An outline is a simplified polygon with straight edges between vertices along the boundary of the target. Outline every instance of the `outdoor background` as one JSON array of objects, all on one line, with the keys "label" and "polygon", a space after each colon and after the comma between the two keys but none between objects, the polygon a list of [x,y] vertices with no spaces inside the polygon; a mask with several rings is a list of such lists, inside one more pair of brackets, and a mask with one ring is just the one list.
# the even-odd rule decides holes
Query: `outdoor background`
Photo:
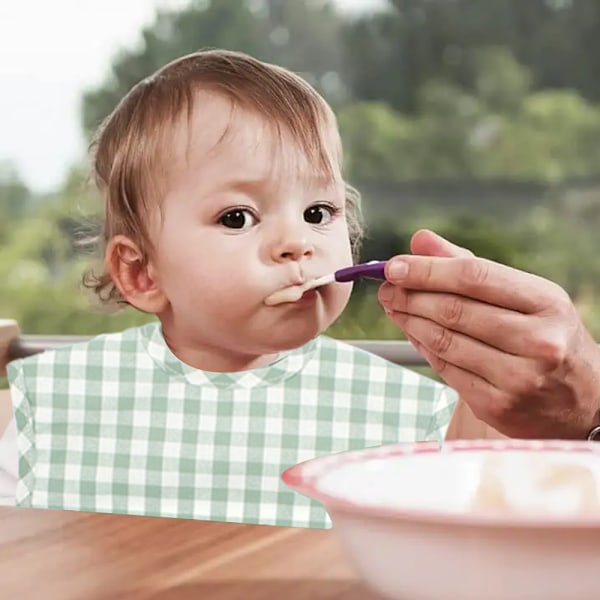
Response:
[{"label": "outdoor background", "polygon": [[[432,228],[475,253],[552,278],[567,289],[593,332],[600,340],[600,239],[600,3],[596,0],[397,0],[354,3],[299,0],[198,0],[164,9],[138,28],[133,43],[109,48],[109,65],[97,78],[98,82],[82,90],[72,111],[84,140],[133,84],[176,56],[206,47],[238,49],[297,71],[313,83],[336,109],[345,145],[347,179],[363,192],[369,231],[362,259],[381,259],[407,251],[410,234],[420,227]],[[82,255],[74,241],[99,211],[99,199],[86,184],[87,166],[83,147],[78,157],[61,162],[59,184],[42,184],[23,168],[4,146],[0,169],[0,318],[16,318],[25,334],[94,334],[144,322],[148,318],[130,311],[110,316],[93,307],[80,286],[81,273],[93,257]],[[31,78],[40,73],[57,87],[77,60],[78,46],[72,45],[64,62],[55,61],[48,70],[41,61],[66,32],[85,26],[92,31],[78,38],[82,49],[94,43],[94,15],[86,15],[83,0],[70,21],[49,12],[46,20],[32,13],[39,29],[51,32],[53,41],[45,47],[31,30],[13,32],[32,55]],[[375,299],[373,285],[362,284],[357,287],[350,305],[329,333],[346,338],[398,338],[402,333],[386,321]],[[50,124],[54,115],[46,110],[50,95],[41,84],[27,97],[29,118]],[[54,148],[38,146],[34,137],[20,153],[30,152],[40,166],[56,159]],[[116,24],[129,3],[106,3],[103,9]],[[1,136],[6,143],[10,122],[17,118],[4,106]],[[2,93],[24,82],[4,78]],[[5,55],[7,65],[16,64],[17,54]],[[63,134],[55,134],[57,148]]]}]

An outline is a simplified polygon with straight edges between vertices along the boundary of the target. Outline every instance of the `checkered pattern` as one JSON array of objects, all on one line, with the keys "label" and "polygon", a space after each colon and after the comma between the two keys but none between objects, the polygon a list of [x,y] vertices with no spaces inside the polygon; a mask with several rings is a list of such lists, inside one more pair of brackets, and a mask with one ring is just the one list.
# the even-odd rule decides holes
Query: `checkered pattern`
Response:
[{"label": "checkered pattern", "polygon": [[159,324],[154,323],[11,363],[9,373],[17,425],[20,461],[16,503],[22,506],[306,527],[330,527],[324,507],[288,489],[279,479],[285,468],[319,455],[392,443],[425,440],[442,441],[456,400],[454,393],[437,383],[351,346],[323,336],[287,354],[268,367],[241,373],[208,373],[191,368],[176,358],[165,344]]}]

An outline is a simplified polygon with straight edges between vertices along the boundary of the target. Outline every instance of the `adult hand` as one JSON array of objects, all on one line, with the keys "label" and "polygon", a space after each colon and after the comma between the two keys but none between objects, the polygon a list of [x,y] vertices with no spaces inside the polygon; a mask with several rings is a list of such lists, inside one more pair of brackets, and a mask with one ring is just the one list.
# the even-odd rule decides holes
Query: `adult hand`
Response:
[{"label": "adult hand", "polygon": [[584,439],[592,427],[600,423],[600,349],[582,323],[567,293],[556,284],[540,277],[480,258],[428,231],[416,232],[410,244],[413,255],[393,257],[386,266],[387,281],[379,289],[379,299],[391,320],[399,326],[436,372],[467,402],[475,416],[509,437]]}]

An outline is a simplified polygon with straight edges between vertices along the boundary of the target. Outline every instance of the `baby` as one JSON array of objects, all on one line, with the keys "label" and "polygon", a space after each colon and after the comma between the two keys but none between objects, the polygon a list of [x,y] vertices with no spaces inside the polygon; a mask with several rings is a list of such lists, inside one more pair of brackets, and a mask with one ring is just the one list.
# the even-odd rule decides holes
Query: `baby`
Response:
[{"label": "baby", "polygon": [[359,197],[342,179],[340,138],[334,114],[321,96],[301,78],[288,71],[236,52],[204,51],[177,59],[134,87],[101,126],[94,143],[94,176],[104,201],[104,270],[84,280],[108,305],[126,304],[157,316],[157,322],[11,363],[9,377],[15,417],[5,436],[4,472],[13,473],[11,494],[20,506],[204,519],[289,526],[329,527],[324,507],[286,489],[279,476],[288,466],[321,454],[399,442],[443,440],[456,398],[446,387],[354,347],[321,335],[336,319],[347,305],[352,286],[335,283],[306,293],[296,302],[272,303],[274,293],[351,264],[361,238]]}]

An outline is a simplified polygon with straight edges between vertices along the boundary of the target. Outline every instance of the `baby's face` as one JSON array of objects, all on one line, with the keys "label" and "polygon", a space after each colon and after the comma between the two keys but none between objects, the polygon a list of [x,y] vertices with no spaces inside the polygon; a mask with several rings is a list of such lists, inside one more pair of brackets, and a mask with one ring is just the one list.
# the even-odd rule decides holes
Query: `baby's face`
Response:
[{"label": "baby's face", "polygon": [[[352,262],[345,212],[344,186],[339,172],[332,179],[319,176],[318,167],[311,165],[290,140],[279,141],[262,118],[237,108],[233,112],[229,102],[214,96],[203,96],[198,102],[189,128],[181,128],[175,150],[168,191],[163,204],[162,222],[155,235],[156,254],[153,259],[159,285],[168,299],[168,307],[160,316],[165,336],[174,350],[187,349],[187,361],[207,370],[235,370],[238,363],[229,359],[238,355],[240,365],[258,366],[267,362],[279,351],[298,347],[324,330],[337,318],[347,303],[351,289],[349,284],[334,284],[307,294],[299,302],[270,306],[264,302],[275,291],[334,271]],[[200,359],[208,353],[213,357],[210,361]],[[336,140],[332,131],[332,148]]]}]

